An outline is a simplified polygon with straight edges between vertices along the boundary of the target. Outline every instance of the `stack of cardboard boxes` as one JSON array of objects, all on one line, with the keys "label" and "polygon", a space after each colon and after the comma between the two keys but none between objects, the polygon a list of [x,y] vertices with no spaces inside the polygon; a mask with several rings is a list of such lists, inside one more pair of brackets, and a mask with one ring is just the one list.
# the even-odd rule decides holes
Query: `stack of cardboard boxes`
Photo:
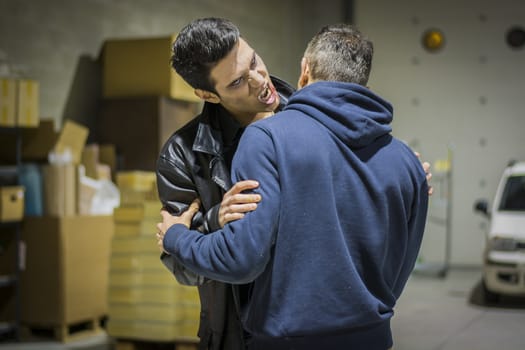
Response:
[{"label": "stack of cardboard boxes", "polygon": [[4,78],[0,78],[0,127],[37,127],[39,123],[39,82],[34,80],[26,79]]},{"label": "stack of cardboard boxes", "polygon": [[[32,214],[23,219],[22,230],[20,287],[21,291],[21,320],[29,330],[47,328],[60,340],[67,341],[73,337],[74,329],[99,330],[99,321],[109,315],[108,332],[116,337],[156,340],[195,339],[199,318],[199,302],[196,288],[180,286],[160,261],[153,229],[159,217],[160,203],[155,195],[156,189],[150,180],[161,147],[171,134],[195,116],[201,106],[192,89],[171,69],[169,62],[174,34],[159,38],[107,40],[102,49],[102,85],[101,113],[97,116],[94,131],[69,120],[65,121],[60,133],[55,133],[53,122],[40,123],[38,107],[38,82],[18,79],[0,79],[0,127],[34,127],[35,133],[23,136],[22,161],[36,158],[39,172],[26,194],[41,193],[42,206],[34,205],[33,197],[29,202]],[[97,181],[115,179],[120,173],[120,205],[113,215],[94,215],[91,205],[95,190],[90,179]],[[24,202],[12,196],[21,189],[0,190],[0,219],[19,217]],[[0,140],[0,159],[11,156],[4,146],[5,137]],[[138,178],[147,178],[147,190],[137,184]],[[85,145],[90,132],[97,145]],[[59,160],[47,162],[50,150]],[[130,183],[126,182],[127,171],[132,173]],[[28,213],[27,200],[24,211]]]},{"label": "stack of cardboard boxes", "polygon": [[110,269],[108,334],[117,338],[157,341],[195,341],[198,327],[200,306],[196,287],[181,286],[162,264],[159,258],[160,252],[156,242],[156,223],[160,221],[160,203],[157,196],[154,172],[131,171],[117,173],[117,184],[121,193],[121,206],[114,211],[115,233],[112,243],[112,253],[110,263]]},{"label": "stack of cardboard boxes", "polygon": [[80,211],[83,189],[80,185],[81,163],[88,131],[84,126],[66,120],[51,153],[68,154],[62,161],[41,164],[43,188],[43,214],[25,217],[22,226],[22,269],[20,275],[21,303],[21,320],[30,336],[45,328],[55,339],[66,342],[79,336],[90,335],[101,331],[100,324],[107,314],[107,298],[110,245],[114,230],[112,215],[92,215]]},{"label": "stack of cardboard boxes", "polygon": [[39,123],[39,82],[34,80],[15,78],[8,64],[2,60],[0,64],[0,337],[18,336],[20,328],[20,320],[18,310],[20,305],[19,270],[20,263],[17,252],[20,245],[20,225],[24,216],[25,198],[25,189],[19,182],[19,168],[21,156],[22,129],[37,127]]},{"label": "stack of cardboard boxes", "polygon": [[171,45],[175,35],[156,38],[128,39],[109,40],[104,43],[102,51],[103,79],[101,110],[97,123],[96,133],[99,143],[110,143],[116,146],[119,159],[119,169],[153,171],[160,148],[171,134],[186,123],[196,115],[200,107],[199,99],[195,96],[193,90],[170,66]]},{"label": "stack of cardboard boxes", "polygon": [[161,262],[155,236],[155,225],[160,219],[161,204],[157,196],[154,173],[156,162],[161,148],[170,135],[194,117],[201,106],[191,87],[170,67],[171,45],[176,35],[168,35],[163,37],[107,40],[102,47],[102,97],[100,113],[97,119],[96,136],[99,143],[113,144],[116,148],[118,169],[116,182],[121,196],[120,207],[114,210],[115,229],[110,266],[109,309],[107,329],[109,335],[119,338],[154,341],[196,340],[200,309],[197,288],[181,286]]},{"label": "stack of cardboard boxes", "polygon": [[[91,334],[100,330],[99,323],[107,313],[107,287],[110,239],[113,233],[113,216],[78,216],[78,204],[77,169],[87,133],[81,126],[71,125],[72,128],[83,133],[70,133],[70,124],[66,123],[63,134],[57,135],[52,121],[41,120],[39,112],[39,81],[14,78],[0,78],[0,127],[13,132],[2,134],[0,157],[2,162],[16,165],[17,182],[22,186],[1,187],[0,221],[21,221],[20,240],[7,247],[6,256],[18,256],[16,282],[19,292],[19,314],[24,336],[31,335],[35,329],[44,330],[56,339],[64,341],[71,339],[72,327],[79,327]],[[73,145],[71,152],[74,157],[69,163],[58,165],[46,164],[48,153],[53,146],[56,150]],[[30,169],[41,169],[42,173],[28,181],[26,163],[28,159],[37,160],[38,166]],[[36,200],[43,201],[42,205],[35,205]]]},{"label": "stack of cardboard boxes", "polygon": [[[16,169],[23,152],[21,141],[23,137],[22,130],[38,127],[40,122],[39,113],[39,82],[35,80],[0,77],[0,129],[0,184],[0,223],[21,221],[24,215],[25,197],[25,188],[19,185],[19,169]],[[6,264],[0,270],[0,275],[9,275],[14,273],[13,259],[6,259]],[[0,259],[4,251],[15,249],[9,248],[0,243]],[[0,309],[5,309],[2,302]]]}]

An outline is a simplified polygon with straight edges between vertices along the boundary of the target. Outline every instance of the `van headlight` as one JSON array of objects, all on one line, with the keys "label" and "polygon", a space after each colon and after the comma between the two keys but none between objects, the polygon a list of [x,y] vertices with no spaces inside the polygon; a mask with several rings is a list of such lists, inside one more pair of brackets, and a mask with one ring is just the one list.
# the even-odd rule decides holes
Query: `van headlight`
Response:
[{"label": "van headlight", "polygon": [[490,239],[488,243],[488,246],[490,250],[502,251],[513,251],[517,250],[517,245],[518,245],[516,240],[512,238],[508,238],[496,237],[491,239]]}]

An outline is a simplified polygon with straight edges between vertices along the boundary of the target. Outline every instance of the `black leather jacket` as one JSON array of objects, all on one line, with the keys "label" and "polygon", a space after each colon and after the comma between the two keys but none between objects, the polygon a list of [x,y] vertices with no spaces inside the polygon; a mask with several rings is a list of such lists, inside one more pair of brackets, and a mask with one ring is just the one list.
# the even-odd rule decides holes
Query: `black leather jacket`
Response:
[{"label": "black leather jacket", "polygon": [[[218,212],[224,193],[231,188],[230,170],[224,156],[223,133],[221,129],[240,127],[220,105],[205,103],[202,113],[177,131],[167,140],[160,153],[157,163],[157,182],[159,197],[164,206],[174,214],[180,214],[198,196],[201,201],[201,211],[193,219],[192,228],[206,233],[221,229],[218,220]],[[244,349],[244,337],[239,317],[239,287],[221,282],[205,279],[187,270],[170,255],[162,254],[160,259],[182,284],[198,286],[201,305],[201,315],[199,331],[200,349],[227,350]],[[280,96],[279,111],[287,102],[289,96],[295,91],[290,85],[273,76],[272,81]]]}]

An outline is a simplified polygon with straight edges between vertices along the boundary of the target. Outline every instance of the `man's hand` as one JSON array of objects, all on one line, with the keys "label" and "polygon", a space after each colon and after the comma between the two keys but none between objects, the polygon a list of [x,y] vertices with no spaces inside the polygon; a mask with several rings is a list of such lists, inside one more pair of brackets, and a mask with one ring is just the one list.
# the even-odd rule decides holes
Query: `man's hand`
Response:
[{"label": "man's hand", "polygon": [[257,188],[259,185],[257,181],[249,180],[245,180],[236,183],[229,191],[224,194],[218,214],[219,223],[221,228],[228,222],[237,220],[243,218],[246,212],[252,211],[257,208],[257,203],[261,200],[261,196],[258,194],[242,194],[243,191]]},{"label": "man's hand", "polygon": [[163,219],[163,222],[161,222],[156,225],[157,229],[157,243],[161,252],[166,252],[163,245],[163,239],[165,234],[170,227],[176,224],[182,224],[189,228],[191,224],[194,215],[198,212],[200,204],[200,199],[195,199],[190,205],[187,210],[183,212],[180,216],[176,216],[172,215],[166,210],[162,209],[160,213]]},{"label": "man's hand", "polygon": [[[429,162],[422,162],[422,166],[424,171],[425,172],[428,185],[428,194],[429,196],[433,194],[433,188],[430,184],[430,181],[432,177],[432,173],[430,171],[431,166]],[[418,152],[414,152],[416,156],[420,159],[421,157],[419,153]]]},{"label": "man's hand", "polygon": [[431,167],[430,163],[426,162],[423,162],[422,165],[425,172],[428,185],[428,192],[429,196],[433,194],[433,187],[430,185],[430,181],[432,177],[432,173],[430,171],[430,167]]}]

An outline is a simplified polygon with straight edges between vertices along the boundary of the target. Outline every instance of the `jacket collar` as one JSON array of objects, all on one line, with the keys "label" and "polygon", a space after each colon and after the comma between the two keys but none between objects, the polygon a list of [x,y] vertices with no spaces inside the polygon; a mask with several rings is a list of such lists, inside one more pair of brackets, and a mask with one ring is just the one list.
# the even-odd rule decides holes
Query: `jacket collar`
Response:
[{"label": "jacket collar", "polygon": [[[223,136],[221,131],[220,118],[224,119],[226,124],[231,118],[227,112],[219,105],[205,102],[201,117],[193,145],[193,151],[206,153],[217,156],[221,155],[223,152]],[[232,119],[231,123],[233,127],[235,125]]]}]

